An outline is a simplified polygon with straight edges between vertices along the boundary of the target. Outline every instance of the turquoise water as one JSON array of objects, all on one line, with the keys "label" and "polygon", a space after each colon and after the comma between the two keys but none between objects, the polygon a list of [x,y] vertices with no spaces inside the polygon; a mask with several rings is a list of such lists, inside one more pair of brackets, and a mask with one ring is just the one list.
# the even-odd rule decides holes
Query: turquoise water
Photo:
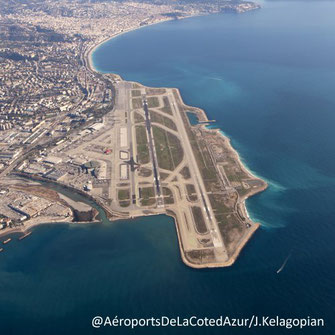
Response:
[{"label": "turquoise water", "polygon": [[[182,265],[173,220],[163,216],[95,225],[76,226],[72,225],[44,226],[36,229],[30,237],[20,242],[12,241],[0,256],[0,311],[1,333],[8,334],[195,334],[313,334],[332,335],[334,327],[334,300],[335,262],[334,258],[335,170],[334,139],[335,99],[335,2],[279,2],[267,2],[262,10],[242,15],[217,15],[170,22],[141,29],[118,37],[100,47],[94,54],[94,63],[100,71],[120,73],[126,79],[138,81],[151,86],[179,86],[186,103],[204,108],[212,120],[228,135],[250,169],[269,182],[269,190],[248,200],[247,205],[251,216],[262,223],[262,227],[248,244],[234,266],[226,269],[194,270]],[[215,316],[249,317],[253,314],[287,317],[319,317],[325,319],[326,327],[317,329],[287,330],[280,328],[228,329],[154,328],[131,330],[124,328],[95,330],[90,327],[91,318],[96,315],[125,317],[178,316]],[[282,272],[276,273],[290,253],[290,257]]]}]

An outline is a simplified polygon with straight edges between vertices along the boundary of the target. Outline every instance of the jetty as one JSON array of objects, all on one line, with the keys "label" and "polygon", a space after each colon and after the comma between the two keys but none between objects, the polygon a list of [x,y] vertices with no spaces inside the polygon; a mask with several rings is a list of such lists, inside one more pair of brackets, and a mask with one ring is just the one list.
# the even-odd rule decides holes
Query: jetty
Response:
[{"label": "jetty", "polygon": [[23,235],[19,237],[19,239],[20,241],[29,236],[33,233],[32,232],[28,232]]}]

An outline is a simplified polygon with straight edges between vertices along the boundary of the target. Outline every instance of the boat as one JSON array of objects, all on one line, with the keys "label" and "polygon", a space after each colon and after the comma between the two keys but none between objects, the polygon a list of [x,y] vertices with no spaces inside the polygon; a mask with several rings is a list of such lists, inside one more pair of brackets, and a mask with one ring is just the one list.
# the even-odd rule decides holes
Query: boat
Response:
[{"label": "boat", "polygon": [[4,241],[3,240],[3,244],[7,244],[8,243],[13,239],[9,238],[7,239]]},{"label": "boat", "polygon": [[5,249],[2,248],[0,248],[0,252],[1,252]]},{"label": "boat", "polygon": [[19,237],[19,240],[22,240],[32,234],[32,232],[28,232],[23,235]]}]

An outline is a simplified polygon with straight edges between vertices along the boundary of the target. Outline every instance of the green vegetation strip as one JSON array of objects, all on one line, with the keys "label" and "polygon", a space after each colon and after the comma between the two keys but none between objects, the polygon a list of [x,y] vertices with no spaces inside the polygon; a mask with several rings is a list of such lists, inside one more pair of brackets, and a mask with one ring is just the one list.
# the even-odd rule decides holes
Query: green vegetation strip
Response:
[{"label": "green vegetation strip", "polygon": [[129,200],[130,198],[130,193],[129,189],[122,189],[118,191],[118,199],[121,201],[125,200]]},{"label": "green vegetation strip", "polygon": [[128,207],[130,205],[130,201],[119,201],[120,206],[123,207]]},{"label": "green vegetation strip", "polygon": [[166,131],[156,126],[152,126],[153,133],[158,163],[159,167],[163,169],[170,170],[174,170],[174,166],[171,154],[169,148],[168,140],[167,138]]},{"label": "green vegetation strip", "polygon": [[228,213],[233,211],[235,209],[226,206],[223,198],[222,195],[218,194],[209,194],[208,196],[212,206],[214,213],[219,214]]},{"label": "green vegetation strip", "polygon": [[180,140],[174,135],[169,132],[167,132],[167,136],[170,150],[172,155],[173,163],[174,161],[174,166],[177,167],[181,162],[183,158],[183,149]]},{"label": "green vegetation strip", "polygon": [[180,106],[181,114],[192,148],[202,176],[207,190],[211,192],[211,183],[217,183],[218,181],[217,172],[210,155],[204,141],[197,137],[192,130],[188,118],[186,114],[183,110],[183,107]]},{"label": "green vegetation strip", "polygon": [[142,187],[141,189],[140,187],[141,204],[142,206],[146,206],[155,204],[155,197],[154,188],[152,187]]},{"label": "green vegetation strip", "polygon": [[180,140],[174,135],[157,126],[152,126],[153,133],[158,163],[160,168],[172,171],[179,165],[183,158],[183,151]]},{"label": "green vegetation strip", "polygon": [[223,214],[221,215],[215,215],[222,238],[225,245],[228,251],[228,254],[231,255],[235,249],[237,244],[243,235],[246,229],[246,225],[234,214]]},{"label": "green vegetation strip", "polygon": [[180,173],[183,177],[185,179],[189,179],[191,177],[189,169],[186,165],[180,172]]},{"label": "green vegetation strip", "polygon": [[139,109],[143,107],[142,98],[133,98],[132,101],[133,109]]},{"label": "green vegetation strip", "polygon": [[206,225],[201,208],[196,206],[195,206],[193,207],[192,208],[192,212],[193,216],[197,231],[201,234],[207,233],[208,231]]},{"label": "green vegetation strip", "polygon": [[148,107],[149,108],[154,108],[159,107],[160,103],[159,105],[159,101],[158,97],[150,97],[147,99]]},{"label": "green vegetation strip", "polygon": [[135,123],[140,123],[145,121],[143,116],[139,113],[138,112],[134,112],[134,119]]},{"label": "green vegetation strip", "polygon": [[141,167],[139,171],[138,170],[138,175],[144,177],[148,177],[152,175],[152,170],[147,168]]},{"label": "green vegetation strip", "polygon": [[132,90],[132,97],[137,97],[141,96],[141,91],[139,90]]},{"label": "green vegetation strip", "polygon": [[174,202],[174,200],[172,192],[169,188],[165,187],[163,187],[164,203],[167,204],[173,204]]},{"label": "green vegetation strip", "polygon": [[138,159],[140,164],[144,164],[149,163],[150,159],[150,157],[148,147],[147,135],[146,131],[145,126],[136,126],[136,135],[137,149]]},{"label": "green vegetation strip", "polygon": [[166,93],[166,90],[161,88],[147,88],[146,90],[146,94],[149,95],[161,95]]},{"label": "green vegetation strip", "polygon": [[172,115],[172,112],[171,107],[169,102],[168,97],[164,96],[163,99],[164,106],[161,108],[159,109],[165,113]]},{"label": "green vegetation strip", "polygon": [[193,184],[186,184],[186,186],[188,197],[190,201],[196,201],[198,199],[195,188]]},{"label": "green vegetation strip", "polygon": [[177,128],[174,122],[169,118],[159,114],[159,113],[152,111],[150,111],[150,117],[152,122],[157,123],[164,125],[169,128],[176,131],[177,129]]}]

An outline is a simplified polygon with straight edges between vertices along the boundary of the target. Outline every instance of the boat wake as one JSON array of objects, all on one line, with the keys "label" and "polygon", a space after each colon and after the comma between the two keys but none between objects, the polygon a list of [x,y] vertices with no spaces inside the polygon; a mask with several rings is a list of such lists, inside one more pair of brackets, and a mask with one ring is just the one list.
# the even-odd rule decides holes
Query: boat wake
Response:
[{"label": "boat wake", "polygon": [[207,77],[212,80],[222,81],[223,79],[222,78],[212,77]]},{"label": "boat wake", "polygon": [[286,265],[288,260],[291,256],[291,251],[290,254],[287,256],[282,265],[277,271],[277,275],[278,274],[283,270]]}]

